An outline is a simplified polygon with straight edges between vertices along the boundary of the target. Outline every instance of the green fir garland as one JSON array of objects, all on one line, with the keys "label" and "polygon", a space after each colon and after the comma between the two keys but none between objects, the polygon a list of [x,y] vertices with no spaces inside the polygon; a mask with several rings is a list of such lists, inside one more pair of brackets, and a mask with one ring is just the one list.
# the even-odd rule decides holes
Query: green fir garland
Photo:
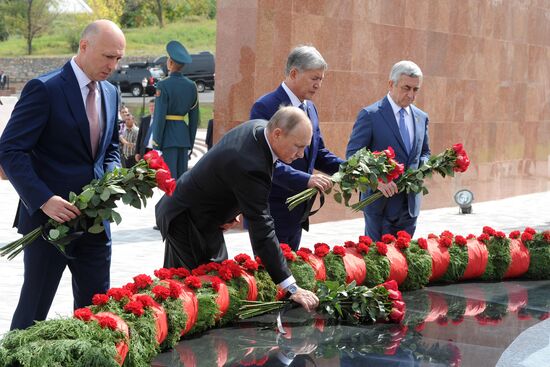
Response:
[{"label": "green fir garland", "polygon": [[313,269],[309,264],[304,261],[299,257],[296,257],[295,261],[289,261],[288,264],[290,270],[295,279],[298,286],[302,288],[310,291],[314,291],[317,283],[315,277],[315,273]]},{"label": "green fir garland", "polygon": [[347,273],[344,265],[342,257],[331,252],[330,251],[323,259],[325,265],[326,273],[326,277],[327,281],[335,281],[341,284],[346,284]]},{"label": "green fir garland", "polygon": [[461,279],[467,267],[469,259],[468,254],[468,250],[467,246],[461,246],[456,244],[456,242],[448,248],[450,260],[449,265],[445,273],[442,277],[437,280],[437,282],[446,282],[448,283],[455,282]]},{"label": "green fir garland", "polygon": [[419,247],[417,241],[411,241],[409,247],[403,250],[402,252],[407,261],[408,269],[407,279],[399,286],[400,290],[414,290],[422,288],[428,284],[432,269],[432,259],[428,251]]},{"label": "green fir garland", "polygon": [[511,262],[510,247],[510,240],[507,238],[500,238],[492,235],[487,244],[487,248],[489,255],[485,273],[481,277],[482,280],[495,280],[499,281],[503,279],[504,275],[507,271]]},{"label": "green fir garland", "polygon": [[[174,347],[178,343],[181,336],[181,331],[184,330],[187,322],[187,315],[183,309],[183,301],[179,298],[174,299],[170,297],[160,302],[166,311],[168,327],[168,334],[166,338],[160,346],[162,351],[166,351]],[[157,303],[160,300],[156,299]]]},{"label": "green fir garland", "polygon": [[[242,304],[242,300],[247,299],[248,293],[248,285],[242,277],[237,277],[239,278],[234,278],[227,282],[229,297],[229,306],[226,312],[222,317],[219,323],[220,325],[224,325],[236,319],[239,310]],[[246,292],[243,297],[244,289]]]},{"label": "green fir garland", "polygon": [[217,293],[214,292],[212,288],[204,286],[196,290],[196,295],[198,302],[198,309],[197,320],[195,324],[191,330],[190,329],[189,335],[199,333],[211,328],[215,325],[216,316],[218,315],[219,311],[218,305],[216,301],[217,297]]},{"label": "green fir garland", "polygon": [[275,300],[277,292],[277,287],[265,269],[259,269],[255,274],[256,281],[258,293],[258,301],[267,302],[271,302]]},{"label": "green fir garland", "polygon": [[371,245],[368,253],[363,255],[363,260],[365,261],[367,272],[365,280],[363,284],[369,287],[373,287],[380,284],[385,282],[388,278],[390,273],[390,261],[386,256],[379,254],[375,245]]},{"label": "green fir garland", "polygon": [[529,251],[530,257],[530,261],[528,270],[525,274],[525,277],[538,280],[543,279],[550,279],[550,244],[544,237],[543,233],[536,233],[531,240],[523,241]]}]

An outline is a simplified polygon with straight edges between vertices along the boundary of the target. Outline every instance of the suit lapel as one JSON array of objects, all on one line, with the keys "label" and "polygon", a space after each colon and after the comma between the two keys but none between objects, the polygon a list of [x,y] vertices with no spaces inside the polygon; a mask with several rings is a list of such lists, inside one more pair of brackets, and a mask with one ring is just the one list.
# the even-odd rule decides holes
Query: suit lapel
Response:
[{"label": "suit lapel", "polygon": [[111,119],[110,118],[114,113],[112,105],[106,102],[112,100],[112,91],[106,87],[105,82],[99,82],[101,94],[102,94],[102,100],[103,120],[104,120],[102,132],[102,137],[98,149],[98,153],[96,154],[96,158],[100,156],[100,152],[103,152],[108,142],[109,137],[112,136],[112,129],[114,128],[113,124],[109,123]]},{"label": "suit lapel", "polygon": [[385,96],[381,103],[380,107],[382,116],[385,122],[392,132],[402,149],[404,153],[408,156],[406,148],[403,140],[401,136],[393,110],[390,103]]},{"label": "suit lapel", "polygon": [[308,162],[308,172],[312,172],[314,164],[315,158],[316,158],[314,153],[317,151],[317,144],[318,140],[316,135],[318,130],[319,121],[312,101],[308,100],[307,103],[307,114],[312,124],[312,140],[307,150],[306,158]]},{"label": "suit lapel", "polygon": [[89,122],[87,116],[79,85],[69,61],[63,66],[62,76],[65,84],[62,89],[76,124],[78,125],[80,133],[86,145],[90,157],[92,157]]},{"label": "suit lapel", "polygon": [[266,140],[264,131],[267,123],[257,123],[253,125],[252,132],[254,139],[260,143],[263,152],[266,159],[266,163],[268,167],[268,171],[272,177],[274,167],[272,154],[268,144]]}]

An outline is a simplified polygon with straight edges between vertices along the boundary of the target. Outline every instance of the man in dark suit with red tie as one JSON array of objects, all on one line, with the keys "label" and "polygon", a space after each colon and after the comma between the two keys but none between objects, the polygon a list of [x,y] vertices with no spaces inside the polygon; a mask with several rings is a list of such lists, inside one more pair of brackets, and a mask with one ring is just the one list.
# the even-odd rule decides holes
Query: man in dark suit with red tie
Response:
[{"label": "man in dark suit with red tie", "polygon": [[[394,149],[397,161],[405,165],[405,169],[415,169],[427,162],[430,156],[428,133],[428,115],[412,104],[421,86],[423,75],[421,70],[413,61],[403,60],[393,66],[389,77],[388,88],[389,92],[385,97],[373,104],[361,110],[354,125],[347,148],[346,154],[348,158],[358,150],[364,147],[372,151],[381,151],[390,146]],[[383,234],[395,234],[402,229],[413,236],[416,228],[416,223],[419,213],[422,194],[408,193],[399,193],[395,182],[386,183],[380,182],[377,188],[385,197],[364,208],[365,226],[365,234],[371,237],[374,241],[379,241]],[[361,199],[373,193],[370,189],[366,194],[362,194]]]},{"label": "man in dark suit with red tie", "polygon": [[285,72],[285,79],[276,90],[259,98],[252,107],[250,114],[251,119],[265,119],[269,120],[281,105],[289,105],[301,108],[306,112],[312,123],[313,133],[312,139],[305,152],[304,157],[296,160],[290,164],[280,162],[276,165],[273,178],[273,185],[269,200],[270,206],[270,212],[274,219],[277,236],[282,243],[287,243],[295,250],[299,248],[303,228],[309,230],[309,222],[308,218],[313,200],[298,206],[290,212],[286,204],[286,199],[308,188],[316,187],[323,192],[332,186],[332,181],[325,175],[313,173],[314,169],[329,175],[333,174],[338,171],[340,163],[344,161],[336,156],[325,147],[322,135],[319,126],[319,119],[316,107],[311,99],[319,90],[327,68],[327,64],[319,52],[312,46],[298,46],[292,50],[288,57]]},{"label": "man in dark suit with red tie", "polygon": [[[62,223],[74,218],[80,214],[79,210],[67,200],[70,192],[80,193],[82,187],[120,164],[117,121],[118,99],[116,88],[106,80],[124,53],[126,43],[124,35],[117,25],[107,20],[98,20],[88,25],[82,33],[78,54],[61,68],[32,80],[26,84],[0,140],[0,164],[20,197],[19,205],[14,224],[21,234],[26,234],[43,224],[50,218]],[[91,304],[93,294],[105,292],[109,288],[110,278],[111,243],[109,223],[104,221],[105,231],[99,234],[86,233],[67,246],[67,253],[71,258],[66,257],[54,247],[41,238],[24,248],[24,280],[18,305],[12,320],[11,329],[23,329],[32,325],[35,320],[45,320],[64,270],[68,266],[71,272],[75,309]]]},{"label": "man in dark suit with red tie", "polygon": [[254,252],[258,255],[274,282],[290,293],[289,297],[309,310],[316,308],[318,300],[315,294],[298,287],[289,270],[281,251],[268,205],[274,163],[279,160],[288,164],[302,157],[311,140],[312,131],[310,122],[304,112],[294,107],[284,107],[279,110],[269,122],[262,120],[252,120],[244,123],[231,130],[199,160],[193,168],[178,179],[176,188],[172,196],[164,196],[156,206],[156,220],[166,245],[164,266],[193,269],[202,264],[227,259],[227,250],[222,232],[236,225],[239,213],[248,221],[250,239]]}]

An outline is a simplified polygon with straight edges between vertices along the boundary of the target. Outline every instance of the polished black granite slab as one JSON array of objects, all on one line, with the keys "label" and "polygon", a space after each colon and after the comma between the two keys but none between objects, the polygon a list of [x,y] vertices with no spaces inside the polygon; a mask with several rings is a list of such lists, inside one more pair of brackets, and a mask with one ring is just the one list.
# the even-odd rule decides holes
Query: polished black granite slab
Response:
[{"label": "polished black granite slab", "polygon": [[550,320],[546,320],[550,315],[550,281],[511,281],[496,283],[465,283],[430,287],[417,291],[403,293],[408,310],[402,325],[380,324],[360,326],[330,325],[325,320],[306,313],[300,309],[293,309],[282,315],[286,334],[280,334],[275,331],[275,315],[267,315],[220,329],[213,329],[201,335],[181,341],[173,351],[161,354],[153,362],[153,366],[339,366],[497,366],[501,367],[524,366],[542,367],[550,365]]}]

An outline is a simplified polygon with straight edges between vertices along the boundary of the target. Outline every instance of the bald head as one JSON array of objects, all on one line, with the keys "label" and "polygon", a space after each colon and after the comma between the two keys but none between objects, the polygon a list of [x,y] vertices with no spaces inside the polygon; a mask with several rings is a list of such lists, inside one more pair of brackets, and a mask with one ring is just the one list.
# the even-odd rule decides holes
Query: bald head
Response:
[{"label": "bald head", "polygon": [[267,128],[267,134],[270,145],[274,152],[280,160],[288,164],[297,159],[303,157],[305,147],[309,146],[312,138],[312,127],[311,122],[303,110],[296,107],[288,106],[286,107],[281,107],[273,116],[268,123]]},{"label": "bald head", "polygon": [[91,23],[83,30],[79,46],[79,50],[75,60],[78,65],[91,80],[98,81],[107,79],[115,69],[119,61],[124,54],[126,43],[125,37],[122,31],[116,24],[109,20],[101,19]]}]

